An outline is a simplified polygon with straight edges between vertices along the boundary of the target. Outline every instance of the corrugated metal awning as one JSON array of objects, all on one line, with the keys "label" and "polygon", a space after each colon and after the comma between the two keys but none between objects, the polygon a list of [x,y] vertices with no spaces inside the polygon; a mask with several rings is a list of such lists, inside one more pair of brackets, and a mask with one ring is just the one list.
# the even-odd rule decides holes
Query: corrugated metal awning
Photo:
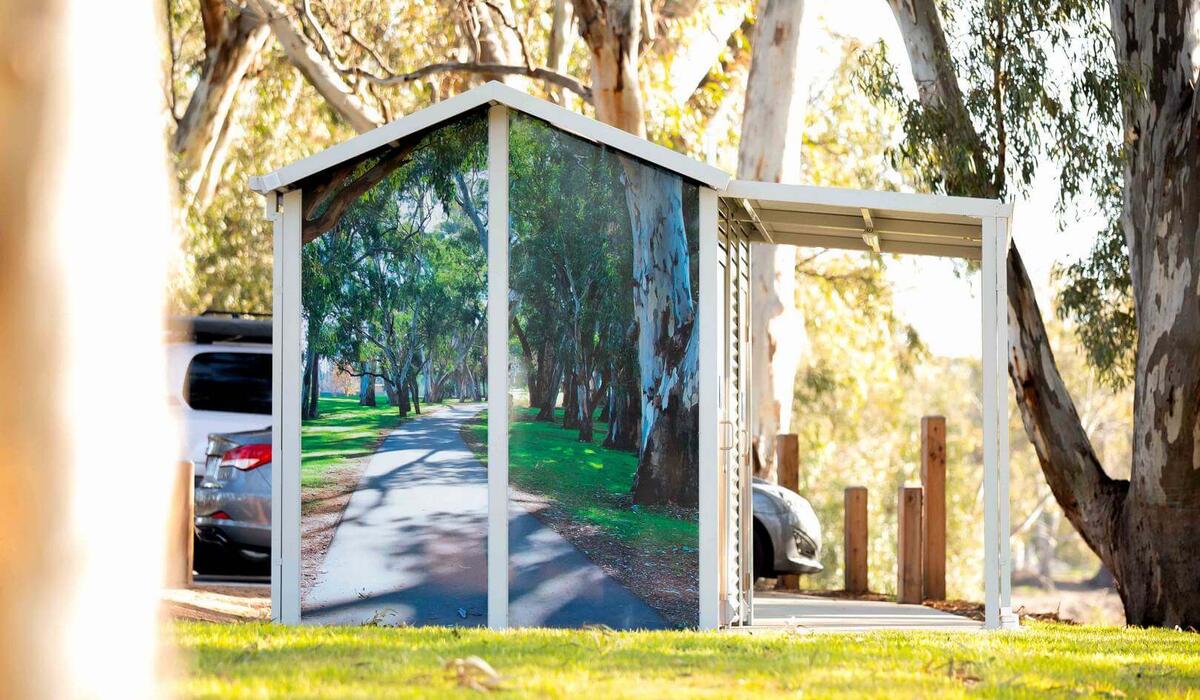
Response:
[{"label": "corrugated metal awning", "polygon": [[933,196],[916,194],[845,191],[766,183],[735,181],[721,197],[723,218],[731,224],[740,226],[755,241],[811,247],[818,247],[900,254],[928,255],[979,260],[982,255],[982,217],[1005,215],[1007,204],[993,200]]}]

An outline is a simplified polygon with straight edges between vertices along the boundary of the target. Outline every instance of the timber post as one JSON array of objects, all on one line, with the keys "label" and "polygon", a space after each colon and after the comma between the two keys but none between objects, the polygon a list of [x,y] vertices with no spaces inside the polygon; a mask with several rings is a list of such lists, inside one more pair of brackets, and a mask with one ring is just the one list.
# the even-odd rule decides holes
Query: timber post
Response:
[{"label": "timber post", "polygon": [[923,592],[925,599],[944,600],[946,596],[946,494],[946,422],[944,416],[926,416],[921,419],[921,478],[923,489],[923,545],[924,551],[923,574]]},{"label": "timber post", "polygon": [[[779,485],[794,492],[799,493],[799,442],[797,433],[776,435],[776,460],[778,480]],[[777,588],[782,590],[799,591],[799,574],[783,574],[778,579]]]},{"label": "timber post", "polygon": [[866,487],[852,486],[844,489],[844,587],[847,593],[862,594],[868,592],[868,564],[867,537],[868,531],[867,516],[868,494]]},{"label": "timber post", "polygon": [[923,561],[922,534],[922,490],[920,486],[901,485],[898,491],[897,550],[897,585],[896,594],[897,602],[902,603],[920,604],[922,600],[923,579],[922,575]]},{"label": "timber post", "polygon": [[180,461],[177,466],[172,486],[170,515],[171,525],[168,543],[166,581],[167,587],[180,588],[189,587],[193,582],[194,534],[194,467],[191,461]]}]

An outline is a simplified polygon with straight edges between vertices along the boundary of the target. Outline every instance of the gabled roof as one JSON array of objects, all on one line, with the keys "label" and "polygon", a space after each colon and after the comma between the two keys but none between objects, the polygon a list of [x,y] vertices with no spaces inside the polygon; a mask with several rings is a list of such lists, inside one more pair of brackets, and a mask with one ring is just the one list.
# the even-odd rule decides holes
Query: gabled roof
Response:
[{"label": "gabled roof", "polygon": [[388,144],[431,128],[484,105],[500,104],[545,121],[567,132],[641,159],[718,190],[723,190],[732,178],[725,172],[629,133],[568,110],[498,82],[492,81],[454,97],[437,103],[270,173],[250,178],[250,188],[258,193],[286,190],[296,183],[315,174],[367,154]]}]

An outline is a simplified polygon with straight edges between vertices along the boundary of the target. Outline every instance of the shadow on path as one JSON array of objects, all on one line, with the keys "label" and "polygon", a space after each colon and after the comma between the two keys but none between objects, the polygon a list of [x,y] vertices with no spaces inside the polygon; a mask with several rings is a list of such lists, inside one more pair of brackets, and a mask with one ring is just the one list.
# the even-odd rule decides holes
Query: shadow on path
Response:
[{"label": "shadow on path", "polygon": [[[337,529],[314,584],[301,605],[304,623],[329,624],[389,624],[486,626],[487,471],[460,438],[460,426],[485,408],[485,404],[462,404],[406,422],[389,435],[371,459]],[[517,504],[510,504],[510,625],[574,627],[599,623],[614,628],[665,628],[662,618],[634,594],[607,575],[576,548]]]}]

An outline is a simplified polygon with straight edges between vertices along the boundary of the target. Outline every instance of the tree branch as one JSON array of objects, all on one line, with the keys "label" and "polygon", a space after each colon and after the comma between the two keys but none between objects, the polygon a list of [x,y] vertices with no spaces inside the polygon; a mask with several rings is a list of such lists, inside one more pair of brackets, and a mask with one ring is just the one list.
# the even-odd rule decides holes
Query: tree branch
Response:
[{"label": "tree branch", "polygon": [[543,67],[533,67],[488,63],[450,61],[430,64],[409,73],[379,76],[364,71],[363,75],[367,80],[382,86],[389,86],[411,82],[433,74],[453,72],[484,74],[517,75],[543,81],[574,92],[588,103],[592,102],[592,90],[572,77]]}]

